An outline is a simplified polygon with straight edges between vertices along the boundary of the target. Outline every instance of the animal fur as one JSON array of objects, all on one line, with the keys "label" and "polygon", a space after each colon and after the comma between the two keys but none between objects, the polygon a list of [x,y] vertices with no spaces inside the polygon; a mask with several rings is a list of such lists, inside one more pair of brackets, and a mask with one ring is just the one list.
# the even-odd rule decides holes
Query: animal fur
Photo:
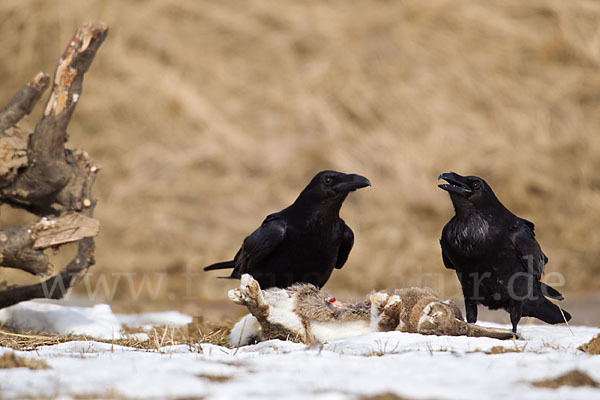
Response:
[{"label": "animal fur", "polygon": [[240,288],[229,291],[229,298],[237,304],[246,306],[250,313],[235,325],[230,336],[230,345],[239,346],[270,339],[294,340],[306,343],[322,342],[360,335],[368,333],[393,330],[430,335],[467,336],[482,336],[500,339],[510,339],[516,336],[508,330],[482,327],[465,322],[458,307],[451,300],[443,300],[437,292],[428,288],[409,288],[397,289],[391,292],[373,292],[360,303],[339,303],[311,284],[296,284],[286,289],[272,288],[263,291],[256,280],[246,273],[241,278]]}]

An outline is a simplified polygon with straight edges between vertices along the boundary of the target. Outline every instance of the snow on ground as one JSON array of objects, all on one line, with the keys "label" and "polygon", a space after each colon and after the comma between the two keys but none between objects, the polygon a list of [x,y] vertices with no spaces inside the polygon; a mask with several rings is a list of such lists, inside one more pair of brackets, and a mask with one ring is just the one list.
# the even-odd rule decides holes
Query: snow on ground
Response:
[{"label": "snow on ground", "polygon": [[117,339],[122,337],[121,330],[123,325],[134,327],[139,326],[145,328],[162,325],[177,326],[186,325],[192,321],[192,317],[176,311],[158,312],[139,314],[114,314],[108,304],[100,304],[89,307],[66,306],[53,302],[36,300],[23,302],[0,310],[0,324],[19,331],[28,331],[61,334],[69,334],[89,336],[102,339]]},{"label": "snow on ground", "polygon": [[[600,389],[564,387],[557,389],[538,388],[530,385],[531,381],[558,376],[575,369],[581,370],[600,382],[600,357],[583,353],[576,348],[600,332],[599,328],[571,327],[573,333],[565,326],[523,325],[520,330],[524,339],[514,342],[486,338],[440,337],[396,332],[378,333],[312,346],[275,340],[236,349],[230,349],[209,344],[169,346],[156,350],[141,350],[93,341],[78,341],[37,348],[34,352],[16,351],[19,356],[45,359],[50,369],[32,371],[24,368],[0,369],[0,398],[35,398],[39,396],[69,398],[86,395],[113,398],[157,398],[202,397],[208,399],[279,399],[349,399],[385,393],[416,399],[512,398],[527,399],[600,399]],[[484,354],[495,345],[514,350],[516,346],[523,351],[498,354]],[[153,317],[141,316],[135,321],[164,323],[165,314]],[[185,321],[181,315],[172,314],[174,320]],[[11,350],[0,347],[0,354]],[[92,319],[93,310],[86,315]],[[68,312],[82,311],[74,308]]]},{"label": "snow on ground", "polygon": [[181,326],[186,325],[192,322],[192,317],[177,311],[167,311],[163,312],[150,312],[139,314],[117,314],[116,317],[119,323],[132,327],[141,327],[145,329],[151,329],[152,327],[165,325],[172,326]]}]

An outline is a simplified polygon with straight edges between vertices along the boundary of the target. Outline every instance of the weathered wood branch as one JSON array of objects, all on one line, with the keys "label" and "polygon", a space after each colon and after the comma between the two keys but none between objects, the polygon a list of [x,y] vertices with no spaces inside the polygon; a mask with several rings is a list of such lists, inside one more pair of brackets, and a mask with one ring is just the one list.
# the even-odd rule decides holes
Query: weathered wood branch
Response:
[{"label": "weathered wood branch", "polygon": [[82,205],[80,195],[77,189],[77,166],[72,164],[71,153],[63,147],[67,137],[66,129],[81,94],[83,78],[108,32],[108,27],[100,22],[83,26],[73,37],[64,52],[57,67],[51,92],[42,116],[29,140],[28,149],[28,166],[19,174],[11,185],[0,189],[0,197],[4,202],[24,208],[37,215],[59,214],[67,210],[80,210]]},{"label": "weathered wood branch", "polygon": [[79,242],[77,255],[61,273],[40,283],[31,285],[21,286],[10,286],[5,283],[0,282],[0,309],[28,300],[38,298],[56,299],[57,300],[62,298],[84,277],[88,270],[94,263],[93,253],[95,248],[93,238],[85,238]]},{"label": "weathered wood branch", "polygon": [[30,113],[42,94],[49,84],[49,76],[44,73],[39,73],[30,82],[23,86],[4,109],[0,113],[0,187],[4,187],[14,182],[19,170],[27,166],[28,162],[27,152],[28,150],[28,134],[20,130],[16,125],[24,116]]},{"label": "weathered wood branch", "polygon": [[58,218],[43,218],[38,222],[27,226],[12,228],[0,231],[0,264],[5,267],[15,268],[39,275],[49,275],[53,270],[48,257],[44,252],[45,249],[80,240],[86,237],[92,237],[98,234],[99,228],[99,221],[74,212],[70,212]]},{"label": "weathered wood branch", "polygon": [[[76,285],[81,281],[95,261],[94,257],[95,243],[93,237],[85,237],[79,241],[77,253],[64,270],[62,270],[59,274],[37,284],[18,286],[10,286],[0,281],[0,309],[28,300],[37,298],[58,299],[62,298]],[[91,196],[91,191],[95,178],[95,172],[90,175],[88,180],[85,185],[87,194]],[[92,215],[95,206],[95,202],[81,214]]]},{"label": "weathered wood branch", "polygon": [[15,125],[26,115],[30,114],[34,107],[49,84],[50,80],[49,76],[42,71],[29,82],[21,88],[8,104],[0,113],[0,134],[3,134],[5,130]]},{"label": "weathered wood branch", "polygon": [[93,22],[79,29],[65,50],[57,66],[51,92],[42,116],[31,135],[25,135],[16,125],[23,116],[29,113],[48,84],[48,75],[40,74],[20,90],[0,113],[0,202],[24,209],[43,218],[39,222],[23,227],[15,227],[0,231],[0,266],[16,268],[38,275],[47,275],[54,270],[44,250],[48,248],[57,248],[66,243],[78,242],[77,254],[59,274],[37,284],[22,286],[10,286],[5,282],[0,282],[0,309],[33,298],[62,298],[68,290],[78,283],[94,263],[93,253],[95,248],[94,237],[99,231],[99,222],[92,217],[96,202],[92,196],[92,189],[98,169],[85,151],[66,149],[67,126],[81,94],[83,77],[108,32],[107,25]]}]

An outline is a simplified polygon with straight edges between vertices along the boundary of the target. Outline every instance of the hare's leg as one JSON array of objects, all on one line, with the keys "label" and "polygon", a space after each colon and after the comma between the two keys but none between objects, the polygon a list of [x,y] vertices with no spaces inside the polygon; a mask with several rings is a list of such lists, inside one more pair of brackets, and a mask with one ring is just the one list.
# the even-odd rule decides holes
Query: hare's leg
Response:
[{"label": "hare's leg", "polygon": [[249,274],[245,274],[241,276],[240,290],[241,299],[251,313],[261,324],[269,315],[269,306],[265,301],[262,291],[258,282]]},{"label": "hare's leg", "polygon": [[269,314],[269,307],[264,301],[258,282],[253,279],[250,275],[244,274],[241,279],[240,288],[233,289],[228,292],[228,297],[235,303],[247,307],[251,314],[244,317],[234,325],[230,334],[230,344],[237,347],[264,340],[262,326],[267,324],[267,318]]},{"label": "hare's leg", "polygon": [[467,325],[467,336],[478,337],[488,337],[502,340],[513,339],[521,339],[521,335],[514,333],[510,330],[499,328],[484,327],[473,324],[467,323],[463,321],[458,321],[461,323]]},{"label": "hare's leg", "polygon": [[388,294],[384,292],[377,292],[370,295],[371,308],[370,309],[370,324],[373,331],[379,331],[379,325],[384,315],[383,312],[385,306],[389,298]]},{"label": "hare's leg", "polygon": [[402,307],[402,303],[400,297],[396,295],[391,296],[384,292],[377,292],[370,295],[371,307],[371,326],[374,331],[390,331],[394,330],[399,326],[400,314]]},{"label": "hare's leg", "polygon": [[258,282],[249,275],[246,274],[241,277],[240,292],[242,300],[250,312],[256,319],[260,325],[262,332],[262,336],[265,340],[276,339],[305,341],[309,336],[306,330],[305,325],[295,309],[296,297],[293,292],[288,289],[272,288],[262,291]]}]

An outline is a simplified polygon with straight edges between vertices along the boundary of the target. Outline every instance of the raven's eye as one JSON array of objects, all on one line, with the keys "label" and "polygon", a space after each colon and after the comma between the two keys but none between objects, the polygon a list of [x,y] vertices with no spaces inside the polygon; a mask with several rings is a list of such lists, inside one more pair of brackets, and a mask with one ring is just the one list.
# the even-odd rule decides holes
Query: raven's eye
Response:
[{"label": "raven's eye", "polygon": [[480,183],[476,181],[477,182],[474,182],[472,186],[474,190],[479,190],[481,187]]},{"label": "raven's eye", "polygon": [[328,185],[331,184],[332,180],[332,178],[328,176],[329,177],[325,177],[324,183]]}]

